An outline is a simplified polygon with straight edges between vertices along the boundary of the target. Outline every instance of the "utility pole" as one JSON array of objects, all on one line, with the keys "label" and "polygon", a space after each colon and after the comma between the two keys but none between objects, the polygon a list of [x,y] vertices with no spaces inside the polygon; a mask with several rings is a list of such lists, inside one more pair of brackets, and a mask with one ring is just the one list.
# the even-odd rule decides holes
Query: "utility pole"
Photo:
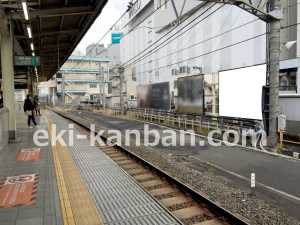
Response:
[{"label": "utility pole", "polygon": [[[267,84],[269,88],[269,139],[268,144],[270,148],[276,147],[278,140],[279,136],[277,131],[277,127],[279,111],[279,72],[280,50],[280,31],[281,27],[279,19],[272,19],[267,26],[268,26],[267,32],[268,33],[268,51],[267,74]],[[270,8],[270,13],[278,11],[281,11],[281,0],[269,0]]]},{"label": "utility pole", "polygon": [[63,73],[62,76],[62,103],[65,104],[65,73]]},{"label": "utility pole", "polygon": [[105,93],[106,89],[105,91],[106,88],[105,87],[106,85],[104,71],[104,67],[102,67],[102,74],[103,84],[102,82],[103,85],[102,90],[103,96],[102,94],[103,98],[103,101],[102,99],[103,105],[104,110],[106,107],[106,97]]},{"label": "utility pole", "polygon": [[124,109],[123,94],[123,79],[124,67],[119,67],[120,84],[120,101],[121,115],[124,115]]},{"label": "utility pole", "polygon": [[99,62],[99,104],[101,104],[101,66],[102,62]]},{"label": "utility pole", "polygon": [[212,73],[212,99],[213,97],[212,102],[212,112],[213,116],[216,116],[216,83],[215,78],[216,74],[214,73]]}]

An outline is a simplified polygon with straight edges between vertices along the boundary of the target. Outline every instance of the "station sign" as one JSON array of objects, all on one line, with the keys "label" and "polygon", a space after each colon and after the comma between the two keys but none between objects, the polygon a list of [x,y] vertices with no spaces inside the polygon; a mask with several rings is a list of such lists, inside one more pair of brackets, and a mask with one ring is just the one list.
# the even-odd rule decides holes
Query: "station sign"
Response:
[{"label": "station sign", "polygon": [[14,65],[17,66],[30,66],[34,67],[35,66],[39,66],[37,67],[41,66],[41,60],[40,56],[14,56]]}]

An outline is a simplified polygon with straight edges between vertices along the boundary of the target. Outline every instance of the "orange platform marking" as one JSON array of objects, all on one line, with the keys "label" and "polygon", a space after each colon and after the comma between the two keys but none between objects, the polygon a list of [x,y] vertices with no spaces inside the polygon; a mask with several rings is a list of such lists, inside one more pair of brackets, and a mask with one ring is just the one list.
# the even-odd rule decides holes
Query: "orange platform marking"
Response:
[{"label": "orange platform marking", "polygon": [[42,154],[43,150],[42,148],[32,148],[28,149],[20,149],[14,160],[14,162],[21,161],[39,160],[42,158]]},{"label": "orange platform marking", "polygon": [[36,174],[25,174],[17,176],[7,176],[2,179],[0,183],[0,208],[8,208],[16,206],[25,205],[31,205],[35,203],[36,201],[36,196],[38,183],[39,173],[34,173]]}]

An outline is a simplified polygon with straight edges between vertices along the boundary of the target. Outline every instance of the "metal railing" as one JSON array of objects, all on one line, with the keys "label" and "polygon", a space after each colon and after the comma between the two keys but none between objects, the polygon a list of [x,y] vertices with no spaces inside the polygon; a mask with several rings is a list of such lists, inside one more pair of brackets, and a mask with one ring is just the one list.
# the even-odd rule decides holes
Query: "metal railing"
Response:
[{"label": "metal railing", "polygon": [[[243,135],[247,134],[246,137],[251,144],[253,137],[251,131],[255,131],[258,129],[257,124],[254,120],[241,119],[237,118],[222,117],[203,115],[182,113],[150,109],[146,109],[128,108],[126,111],[126,115],[132,118],[145,121],[172,128],[186,131],[191,130],[196,133],[201,134],[206,136],[211,131],[215,130],[214,138],[219,138],[223,136],[226,131],[227,134],[228,141],[231,141],[233,135],[227,132],[227,131],[232,130],[237,131],[239,138],[239,143],[243,142],[242,141]],[[118,115],[118,108],[116,112]]]},{"label": "metal railing", "polygon": [[[283,149],[283,144],[284,142],[289,143],[296,144],[300,145],[300,131],[286,130],[280,130],[280,148]],[[290,139],[286,139],[284,138],[288,135],[286,134],[289,134],[289,136],[294,137],[292,141],[291,137]],[[298,138],[299,142],[296,141],[296,135]],[[295,135],[290,135],[292,134],[297,134]]]},{"label": "metal railing", "polygon": [[[227,133],[228,142],[232,140],[233,134],[228,133],[227,131],[232,130],[237,131],[239,138],[239,143],[243,142],[242,141],[242,137],[246,135],[247,140],[252,143],[253,136],[251,131],[256,131],[260,129],[257,127],[257,123],[255,120],[247,119],[224,117],[205,115],[195,114],[181,113],[169,111],[151,109],[129,108],[125,108],[125,115],[131,118],[161,125],[175,129],[184,130],[186,131],[191,130],[198,134],[201,134],[207,136],[210,131],[216,131],[213,137],[216,138],[221,138],[226,131]],[[105,111],[102,105],[96,104],[70,104],[64,104],[60,106],[73,108],[77,110],[82,110],[101,113]],[[110,114],[118,116],[121,115],[121,111],[120,107],[107,107],[106,110],[110,110],[113,112]]]}]

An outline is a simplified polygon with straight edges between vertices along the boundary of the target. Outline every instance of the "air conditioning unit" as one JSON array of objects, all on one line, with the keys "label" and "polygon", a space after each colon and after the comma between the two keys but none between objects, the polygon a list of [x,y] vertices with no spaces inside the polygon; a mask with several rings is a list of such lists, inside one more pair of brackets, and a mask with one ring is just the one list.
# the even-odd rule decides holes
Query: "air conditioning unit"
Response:
[{"label": "air conditioning unit", "polygon": [[180,72],[178,73],[182,74],[186,73],[190,73],[190,68],[186,66],[182,66],[184,67],[180,67]]},{"label": "air conditioning unit", "polygon": [[179,73],[180,72],[176,69],[172,69],[172,75],[178,75]]},{"label": "air conditioning unit", "polygon": [[130,93],[130,98],[131,100],[135,99],[135,97],[134,93]]},{"label": "air conditioning unit", "polygon": [[193,72],[196,74],[203,74],[202,69],[202,67],[193,67]]},{"label": "air conditioning unit", "polygon": [[174,87],[173,85],[174,89],[177,89],[177,80],[174,81]]}]

